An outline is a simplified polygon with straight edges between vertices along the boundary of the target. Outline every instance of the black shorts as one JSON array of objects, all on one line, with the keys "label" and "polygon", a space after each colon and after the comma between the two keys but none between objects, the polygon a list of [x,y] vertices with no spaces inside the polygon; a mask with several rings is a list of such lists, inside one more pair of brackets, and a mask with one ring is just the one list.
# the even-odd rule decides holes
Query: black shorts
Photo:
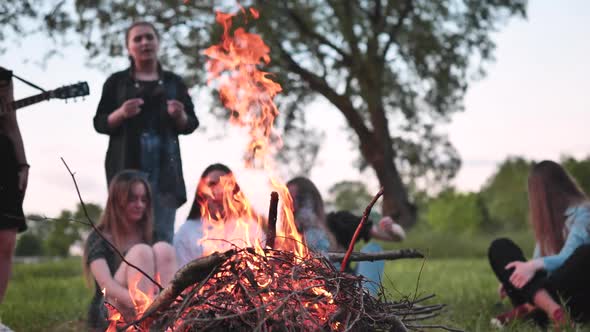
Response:
[{"label": "black shorts", "polygon": [[22,207],[24,193],[19,190],[18,185],[18,164],[16,160],[14,147],[11,140],[6,136],[0,133],[0,154],[2,160],[0,170],[0,230],[3,230],[16,228],[18,232],[24,232],[27,228]]}]

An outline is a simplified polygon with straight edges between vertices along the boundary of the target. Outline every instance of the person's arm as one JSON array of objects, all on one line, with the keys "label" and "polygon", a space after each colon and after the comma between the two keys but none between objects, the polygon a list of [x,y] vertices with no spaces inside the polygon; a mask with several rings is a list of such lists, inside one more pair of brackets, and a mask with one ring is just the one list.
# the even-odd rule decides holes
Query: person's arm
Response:
[{"label": "person's arm", "polygon": [[18,180],[19,190],[23,193],[25,192],[28,182],[28,175],[29,167],[26,156],[23,142],[15,111],[13,110],[11,105],[14,100],[12,81],[0,82],[0,101],[2,104],[2,110],[5,110],[4,114],[0,114],[0,132],[3,132],[10,139],[13,144],[18,170]]},{"label": "person's arm", "polygon": [[195,114],[194,105],[192,101],[186,85],[182,81],[180,77],[176,77],[177,81],[177,100],[168,100],[168,112],[175,122],[176,128],[179,134],[191,134],[198,127],[199,123]]},{"label": "person's arm", "polygon": [[590,234],[587,232],[590,225],[590,210],[586,207],[578,207],[574,213],[569,217],[572,218],[571,227],[564,245],[558,254],[533,259],[526,262],[512,262],[507,265],[506,269],[514,268],[515,269],[511,276],[510,281],[515,287],[520,288],[524,286],[534,275],[537,271],[544,270],[551,272],[559,268],[571,255],[579,246],[586,243],[590,243]]},{"label": "person's arm", "polygon": [[90,271],[101,289],[104,289],[106,293],[106,297],[109,302],[115,305],[119,304],[128,309],[134,308],[134,304],[130,296],[127,288],[122,286],[114,279],[105,258],[100,258],[91,262],[89,266],[90,267]]},{"label": "person's arm", "polygon": [[387,216],[382,218],[377,224],[373,224],[370,230],[370,237],[380,240],[387,241],[400,241],[404,240],[406,235],[404,229],[399,224],[395,223],[391,217]]},{"label": "person's arm", "polygon": [[542,258],[544,269],[550,272],[554,271],[562,265],[581,244],[590,243],[590,235],[588,231],[588,228],[590,224],[590,211],[588,207],[577,207],[574,213],[569,218],[573,218],[568,236],[562,248],[558,254],[544,257]]},{"label": "person's arm", "polygon": [[95,130],[100,133],[110,135],[116,134],[125,120],[135,116],[141,112],[141,105],[143,104],[143,100],[139,98],[135,98],[127,100],[120,105],[118,105],[117,97],[118,82],[121,78],[115,75],[109,77],[104,84],[101,97],[93,122]]}]

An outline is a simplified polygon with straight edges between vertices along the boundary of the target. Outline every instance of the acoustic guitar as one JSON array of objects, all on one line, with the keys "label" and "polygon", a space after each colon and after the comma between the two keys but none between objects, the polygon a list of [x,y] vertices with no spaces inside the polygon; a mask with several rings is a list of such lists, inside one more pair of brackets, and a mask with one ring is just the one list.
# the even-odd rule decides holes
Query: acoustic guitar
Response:
[{"label": "acoustic guitar", "polygon": [[[86,81],[74,84],[60,87],[54,90],[47,91],[39,94],[15,101],[11,105],[14,110],[35,104],[42,101],[49,100],[54,98],[63,99],[67,99],[86,96],[89,95],[89,87]],[[0,105],[0,112],[4,112],[7,110],[1,109],[2,106]]]}]

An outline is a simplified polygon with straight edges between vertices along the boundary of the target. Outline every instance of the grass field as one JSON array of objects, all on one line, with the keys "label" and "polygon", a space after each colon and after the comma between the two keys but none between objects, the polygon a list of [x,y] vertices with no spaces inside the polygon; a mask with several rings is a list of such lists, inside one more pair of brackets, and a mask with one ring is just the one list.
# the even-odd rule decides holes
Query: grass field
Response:
[{"label": "grass field", "polygon": [[[409,238],[402,246],[407,248],[414,247],[429,251],[433,257],[425,260],[403,260],[387,263],[386,268],[386,279],[383,284],[393,299],[400,299],[405,296],[433,294],[437,296],[429,302],[447,304],[446,310],[439,316],[422,324],[439,324],[467,331],[486,331],[493,330],[488,323],[491,317],[510,308],[507,302],[499,303],[496,291],[497,284],[481,251],[485,252],[487,238],[475,237],[471,241],[442,239],[430,234],[430,239]],[[83,331],[86,312],[92,293],[85,287],[79,257],[61,261],[33,264],[17,264],[4,302],[0,307],[0,318],[2,322],[17,331]],[[510,327],[504,331],[537,331],[537,329],[526,324],[519,324]]]}]

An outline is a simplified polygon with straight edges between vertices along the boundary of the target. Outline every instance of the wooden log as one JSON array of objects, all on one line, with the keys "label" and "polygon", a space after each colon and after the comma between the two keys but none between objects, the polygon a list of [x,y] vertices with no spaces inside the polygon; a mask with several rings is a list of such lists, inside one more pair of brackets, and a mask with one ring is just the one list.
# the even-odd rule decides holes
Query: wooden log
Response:
[{"label": "wooden log", "polygon": [[[352,252],[349,258],[349,261],[367,261],[388,260],[392,260],[408,258],[424,258],[423,254],[422,254],[415,249],[402,249],[398,250],[394,250],[371,253]],[[331,261],[341,261],[345,256],[346,252],[328,252],[326,256]]]},{"label": "wooden log", "polygon": [[276,236],[276,227],[278,211],[278,204],[279,196],[277,192],[273,191],[271,194],[271,198],[269,207],[268,220],[268,227],[266,239],[266,245],[270,247],[270,248],[274,248],[274,244]]},{"label": "wooden log", "polygon": [[132,325],[135,325],[145,320],[157,311],[170,305],[187,287],[200,282],[207,278],[214,270],[228,259],[234,255],[236,251],[232,249],[223,253],[215,252],[208,256],[199,258],[192,261],[176,272],[170,284],[161,291],[144,313],[141,318],[127,325],[123,330]]}]

